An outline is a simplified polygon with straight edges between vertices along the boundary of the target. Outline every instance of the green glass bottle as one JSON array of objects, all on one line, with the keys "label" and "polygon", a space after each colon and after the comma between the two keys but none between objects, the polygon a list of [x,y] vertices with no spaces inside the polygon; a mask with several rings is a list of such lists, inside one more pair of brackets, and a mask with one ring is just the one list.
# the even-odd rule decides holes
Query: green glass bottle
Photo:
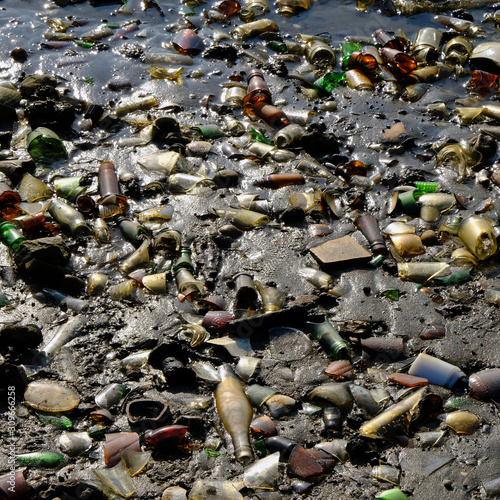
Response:
[{"label": "green glass bottle", "polygon": [[466,283],[472,279],[471,274],[471,269],[461,269],[447,277],[442,277],[436,276],[438,277],[432,278],[438,283],[444,285],[460,285]]},{"label": "green glass bottle", "polygon": [[4,244],[8,246],[12,251],[17,251],[21,243],[26,240],[26,239],[16,225],[11,222],[4,222],[0,224],[0,238]]},{"label": "green glass bottle", "polygon": [[337,330],[325,319],[322,323],[310,322],[306,322],[306,329],[309,334],[323,346],[323,347],[334,359],[347,359],[351,357],[352,349],[349,343],[341,337]]},{"label": "green glass bottle", "polygon": [[24,454],[16,456],[16,461],[26,466],[31,466],[43,468],[54,468],[58,466],[64,459],[64,455],[58,452],[47,450],[48,451],[43,451]]},{"label": "green glass bottle", "polygon": [[328,96],[332,94],[333,89],[345,85],[346,79],[345,75],[342,73],[328,73],[314,82],[313,86],[320,96]]},{"label": "green glass bottle", "polygon": [[192,261],[191,255],[191,251],[187,248],[183,248],[179,257],[172,268],[175,274],[179,269],[183,268],[187,269],[192,272],[194,271],[194,265]]},{"label": "green glass bottle", "polygon": [[27,139],[28,151],[35,162],[48,163],[60,160],[63,160],[67,158],[67,152],[63,142],[56,133],[49,129],[44,127],[38,127],[29,134]]}]

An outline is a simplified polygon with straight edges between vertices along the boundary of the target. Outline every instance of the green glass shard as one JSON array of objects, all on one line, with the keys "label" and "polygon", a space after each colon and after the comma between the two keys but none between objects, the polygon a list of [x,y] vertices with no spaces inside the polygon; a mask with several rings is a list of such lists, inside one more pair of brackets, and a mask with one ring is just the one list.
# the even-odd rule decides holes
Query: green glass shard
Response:
[{"label": "green glass shard", "polygon": [[69,418],[65,416],[57,416],[45,415],[40,413],[36,413],[37,418],[44,424],[51,425],[59,429],[65,429],[63,430],[71,429],[73,424]]},{"label": "green glass shard", "polygon": [[205,453],[210,456],[212,457],[216,457],[220,455],[220,453],[214,450],[208,449],[204,449]]},{"label": "green glass shard", "polygon": [[252,127],[250,127],[250,131],[253,139],[255,141],[274,146],[273,142],[269,140],[261,133]]},{"label": "green glass shard", "polygon": [[382,292],[382,295],[386,297],[395,302],[399,300],[399,291],[396,289],[389,289]]}]

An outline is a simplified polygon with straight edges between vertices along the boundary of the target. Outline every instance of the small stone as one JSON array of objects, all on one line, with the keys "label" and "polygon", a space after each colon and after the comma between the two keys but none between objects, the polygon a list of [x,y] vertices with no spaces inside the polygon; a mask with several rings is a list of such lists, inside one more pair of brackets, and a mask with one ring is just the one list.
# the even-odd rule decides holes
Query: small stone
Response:
[{"label": "small stone", "polygon": [[239,229],[235,226],[230,224],[226,224],[219,229],[219,233],[224,236],[234,239],[241,237],[244,233],[244,232]]},{"label": "small stone", "polygon": [[402,373],[394,373],[388,376],[388,380],[394,382],[398,383],[405,386],[411,387],[428,385],[428,380],[422,377],[419,377]]},{"label": "small stone", "polygon": [[77,407],[80,401],[80,395],[71,387],[62,383],[51,381],[34,381],[29,384],[24,394],[25,403],[35,409],[48,412],[64,412],[69,411]]},{"label": "small stone", "polygon": [[65,266],[69,260],[71,254],[70,250],[66,245],[62,237],[57,236],[55,237],[39,238],[35,240],[27,240],[22,243],[14,255],[15,262],[18,268],[23,269],[30,262],[35,260],[54,265]]},{"label": "small stone", "polygon": [[43,336],[40,328],[35,325],[6,325],[0,332],[0,349],[5,346],[14,347],[20,349],[36,348],[43,340]]},{"label": "small stone", "polygon": [[90,449],[93,443],[92,439],[89,437],[87,432],[63,432],[59,439],[59,447],[62,452],[70,456],[75,457],[80,455],[84,453]]},{"label": "small stone", "polygon": [[258,436],[262,437],[276,436],[278,433],[276,426],[270,417],[266,416],[262,416],[252,421],[250,425],[250,431],[254,437]]},{"label": "small stone", "polygon": [[163,494],[162,495],[161,500],[187,500],[187,490],[181,487],[177,486],[171,486],[164,490]]},{"label": "small stone", "polygon": [[20,86],[20,91],[23,98],[30,98],[37,90],[40,87],[49,85],[55,88],[57,85],[57,79],[49,75],[41,74],[42,75],[36,74],[38,75],[31,75],[24,79]]},{"label": "small stone", "polygon": [[191,141],[186,147],[186,156],[205,157],[210,151],[212,147],[212,143],[205,141]]},{"label": "small stone", "polygon": [[405,128],[403,124],[400,122],[382,131],[381,135],[384,140],[390,142],[396,142],[400,139],[401,135],[405,135],[407,133]]},{"label": "small stone", "polygon": [[364,351],[371,355],[387,356],[392,361],[399,359],[403,356],[404,349],[403,338],[374,337],[361,340],[361,346]]},{"label": "small stone", "polygon": [[16,48],[11,51],[10,55],[14,61],[19,62],[23,62],[27,60],[28,56],[28,54],[25,49],[21,48]]},{"label": "small stone", "polygon": [[337,265],[351,263],[357,261],[368,261],[373,257],[370,253],[360,245],[350,236],[344,236],[344,237],[328,241],[316,247],[310,249],[311,252],[321,265]]},{"label": "small stone", "polygon": [[299,478],[304,480],[313,478],[322,474],[331,468],[334,464],[334,460],[332,456],[323,451],[314,449],[308,450],[299,445],[298,445],[293,448],[288,461],[288,471],[290,476]]},{"label": "small stone", "polygon": [[225,169],[217,172],[213,177],[213,181],[218,187],[223,188],[227,188],[236,186],[239,180],[239,173],[233,170],[229,169]]},{"label": "small stone", "polygon": [[269,409],[273,417],[278,418],[284,415],[286,415],[292,410],[296,403],[294,399],[288,396],[279,394],[272,396],[267,400],[266,405]]},{"label": "small stone", "polygon": [[421,240],[425,247],[426,246],[433,246],[438,244],[439,243],[438,236],[436,232],[432,230],[427,230],[420,236]]}]

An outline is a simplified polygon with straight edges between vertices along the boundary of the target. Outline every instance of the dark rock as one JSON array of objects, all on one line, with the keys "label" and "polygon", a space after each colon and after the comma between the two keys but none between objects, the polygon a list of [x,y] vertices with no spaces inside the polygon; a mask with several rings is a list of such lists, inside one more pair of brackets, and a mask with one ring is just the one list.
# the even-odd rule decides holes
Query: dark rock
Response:
[{"label": "dark rock", "polygon": [[40,87],[48,85],[53,87],[57,87],[57,79],[49,75],[31,75],[24,79],[20,86],[20,91],[23,98],[29,99],[36,91]]},{"label": "dark rock", "polygon": [[11,107],[3,105],[0,104],[0,126],[7,126],[12,124],[17,121],[17,114],[15,109]]},{"label": "dark rock", "polygon": [[20,367],[10,363],[5,363],[0,366],[0,376],[2,383],[4,387],[14,386],[16,389],[16,393],[20,395],[24,393],[24,391],[27,386],[29,382],[28,378],[25,372]]},{"label": "dark rock", "polygon": [[144,50],[139,44],[135,43],[125,43],[118,49],[117,50],[120,54],[126,57],[137,59],[141,57],[141,56],[144,52]]},{"label": "dark rock", "polygon": [[216,185],[221,188],[226,188],[233,187],[237,185],[239,180],[239,173],[233,170],[229,169],[225,169],[219,171],[214,175],[213,180]]},{"label": "dark rock", "polygon": [[4,173],[14,185],[17,185],[20,181],[24,173],[31,173],[35,170],[36,166],[35,162],[32,160],[19,160],[6,160],[0,161],[0,172]]},{"label": "dark rock", "polygon": [[40,238],[36,240],[25,240],[14,255],[14,260],[17,266],[20,270],[24,270],[29,262],[35,260],[61,266],[65,266],[68,262],[72,253],[60,236],[52,237]]},{"label": "dark rock", "polygon": [[129,80],[121,79],[115,79],[117,80],[113,80],[108,83],[108,88],[113,91],[120,91],[127,90],[132,88],[132,84]]},{"label": "dark rock", "polygon": [[59,100],[60,95],[56,88],[50,85],[42,85],[37,87],[35,91],[32,96],[31,95],[32,100],[44,100],[48,99]]},{"label": "dark rock", "polygon": [[305,213],[303,209],[295,206],[296,207],[290,207],[284,210],[279,216],[279,221],[286,225],[291,226],[297,225],[302,223],[305,219]]},{"label": "dark rock", "polygon": [[383,360],[389,363],[401,358],[403,355],[404,347],[402,338],[388,337],[372,337],[361,341],[362,349],[375,359],[378,360]]},{"label": "dark rock", "polygon": [[10,55],[15,62],[20,62],[20,63],[24,62],[28,58],[28,54],[25,49],[21,48],[16,48],[11,51]]},{"label": "dark rock", "polygon": [[23,349],[36,348],[43,340],[43,336],[40,328],[36,325],[6,325],[0,332],[0,348],[5,346],[14,347],[18,349]]},{"label": "dark rock", "polygon": [[221,60],[226,60],[234,63],[238,56],[237,48],[233,45],[223,43],[216,45],[214,45],[206,49],[203,53],[203,57],[212,59]]},{"label": "dark rock", "polygon": [[346,450],[350,457],[353,464],[364,464],[368,463],[373,459],[379,457],[376,449],[376,445],[371,439],[363,437],[359,435],[354,435],[348,442],[346,446]]},{"label": "dark rock", "polygon": [[26,108],[25,115],[33,129],[34,128],[42,126],[50,129],[67,131],[67,128],[71,127],[76,115],[74,107],[69,102],[60,102],[53,99],[47,99],[45,100],[37,100],[29,103]]}]

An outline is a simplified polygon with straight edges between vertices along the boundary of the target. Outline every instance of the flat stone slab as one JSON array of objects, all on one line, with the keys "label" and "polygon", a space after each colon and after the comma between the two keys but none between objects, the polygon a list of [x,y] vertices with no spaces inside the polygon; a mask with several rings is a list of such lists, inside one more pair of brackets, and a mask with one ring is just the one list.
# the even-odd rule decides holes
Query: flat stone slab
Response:
[{"label": "flat stone slab", "polygon": [[310,249],[310,251],[320,264],[325,265],[337,265],[349,263],[356,261],[368,261],[372,259],[372,255],[351,237],[347,235],[338,239],[330,240],[316,247]]}]

